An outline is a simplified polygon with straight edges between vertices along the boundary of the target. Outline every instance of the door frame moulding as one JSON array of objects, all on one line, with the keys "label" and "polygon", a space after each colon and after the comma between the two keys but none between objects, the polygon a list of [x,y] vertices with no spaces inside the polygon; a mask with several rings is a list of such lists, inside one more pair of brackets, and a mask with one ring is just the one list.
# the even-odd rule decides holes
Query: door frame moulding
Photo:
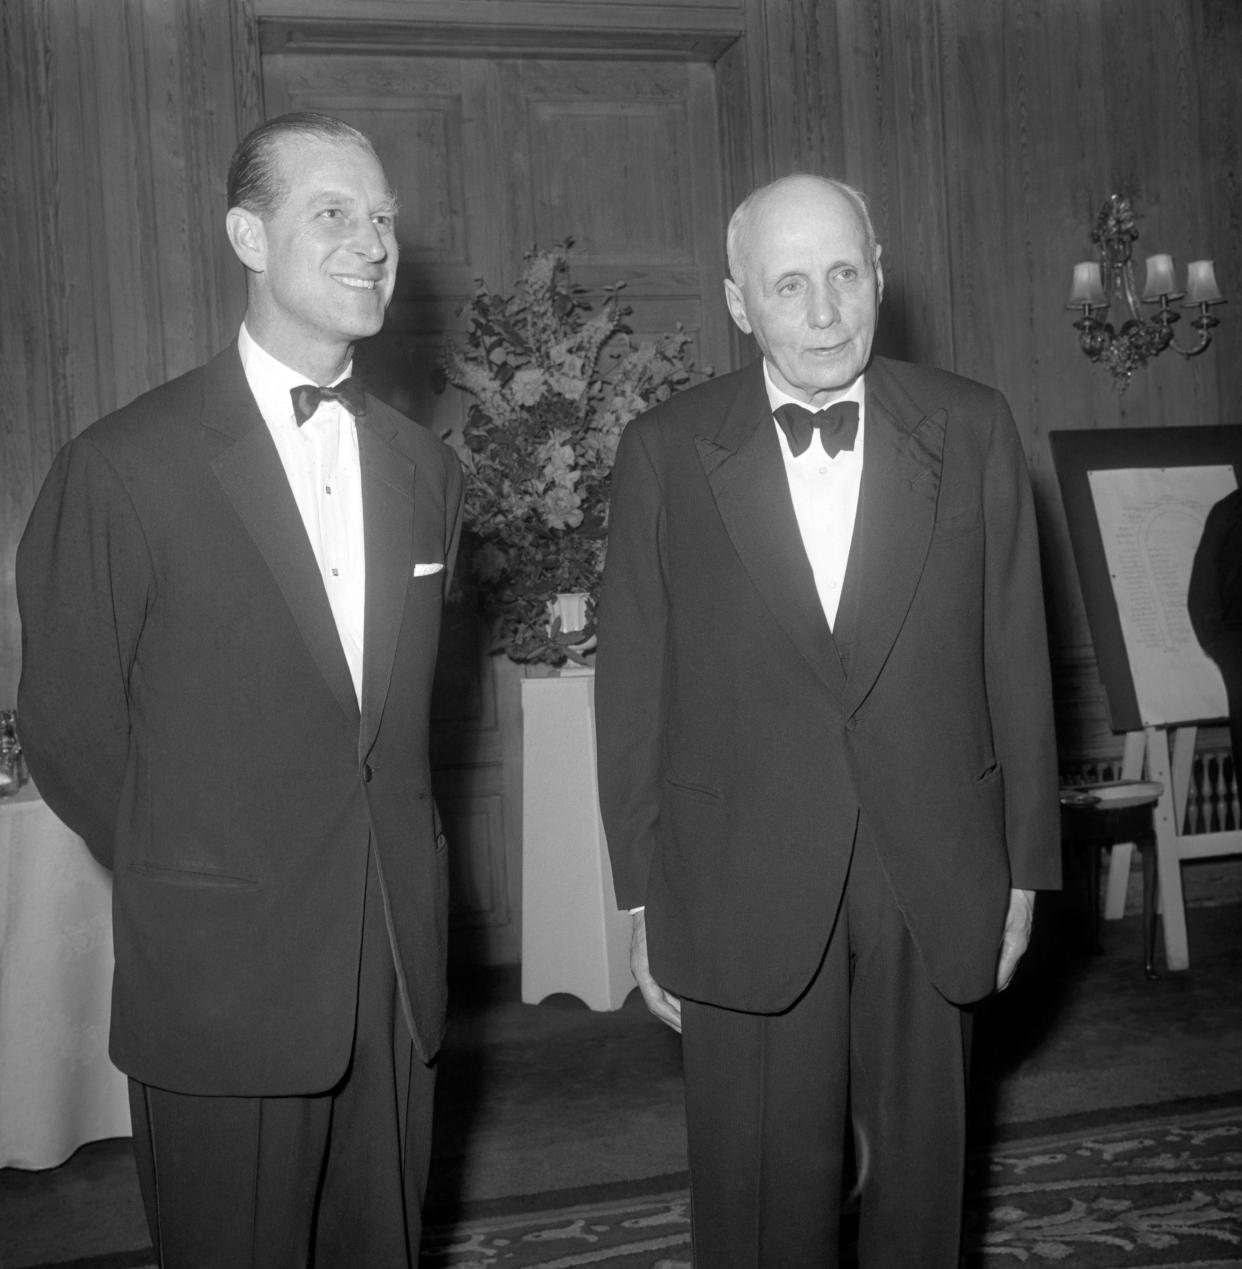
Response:
[{"label": "door frame moulding", "polygon": [[595,4],[475,0],[364,0],[364,12],[341,18],[338,0],[231,0],[244,7],[259,55],[254,59],[255,91],[261,101],[262,59],[283,54],[333,55],[363,53],[418,57],[662,59],[710,64],[717,79],[724,204],[733,206],[752,189],[772,177],[771,83],[763,0],[734,0],[726,5],[683,0],[679,5]]},{"label": "door frame moulding", "polygon": [[[568,25],[562,4],[505,4],[503,21],[494,5],[484,5],[467,18],[464,0],[453,0],[438,20],[426,8],[393,18],[393,5],[381,5],[384,16],[341,18],[336,10],[323,8],[324,0],[257,0],[268,11],[254,13],[253,20],[259,52],[255,67],[261,100],[262,61],[279,55],[370,55],[465,58],[654,60],[689,61],[709,65],[716,79],[723,207],[732,208],[753,188],[771,179],[771,84],[761,0],[745,0],[735,8],[672,6],[573,5],[579,16],[589,12],[595,21]],[[741,365],[746,339],[736,329],[731,332],[733,365]],[[248,6],[255,0],[232,0]]]},{"label": "door frame moulding", "polygon": [[544,57],[664,59],[716,63],[746,34],[737,20],[726,26],[590,25],[549,25],[513,22],[430,21],[420,16],[398,21],[303,17],[258,17],[260,52],[265,56],[283,53],[382,53],[388,55],[474,57]]}]

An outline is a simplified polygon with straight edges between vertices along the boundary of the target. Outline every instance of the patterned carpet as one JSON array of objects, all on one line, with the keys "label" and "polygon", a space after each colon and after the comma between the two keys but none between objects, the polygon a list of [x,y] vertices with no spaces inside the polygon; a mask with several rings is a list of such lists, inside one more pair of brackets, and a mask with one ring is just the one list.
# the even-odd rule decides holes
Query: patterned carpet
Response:
[{"label": "patterned carpet", "polygon": [[[1126,1113],[1110,1123],[1088,1123],[1078,1117],[1013,1136],[976,1157],[972,1166],[965,1263],[968,1267],[1070,1265],[1078,1269],[1210,1269],[1242,1266],[1242,1101],[1231,1099]],[[688,1199],[684,1177],[661,1178],[625,1195],[608,1186],[595,1195],[548,1195],[518,1211],[481,1213],[449,1228],[432,1228],[424,1242],[423,1269],[689,1269]]]},{"label": "patterned carpet", "polygon": [[1001,1143],[977,1161],[971,1180],[966,1263],[973,1269],[987,1265],[1066,1265],[1124,1269],[1242,1266],[1242,1101],[1218,1101],[1189,1109],[1158,1108],[1089,1130],[1071,1121],[1054,1130]]},{"label": "patterned carpet", "polygon": [[[971,1163],[964,1269],[1005,1269],[1009,1266],[1072,1266],[1076,1269],[1234,1269],[1242,1268],[1242,1093],[1010,1127],[1001,1140],[977,1152]],[[449,1226],[431,1225],[425,1237],[421,1269],[691,1269],[686,1177],[679,1175],[476,1203]],[[149,1251],[58,1262],[54,1269],[155,1269]]]}]

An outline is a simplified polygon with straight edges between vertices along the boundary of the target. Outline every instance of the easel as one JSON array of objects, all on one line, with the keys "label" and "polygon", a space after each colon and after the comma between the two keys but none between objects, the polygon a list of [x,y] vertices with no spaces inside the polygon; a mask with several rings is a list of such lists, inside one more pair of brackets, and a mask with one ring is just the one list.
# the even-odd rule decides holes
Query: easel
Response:
[{"label": "easel", "polygon": [[[1163,791],[1154,811],[1157,865],[1166,961],[1169,971],[1189,969],[1189,952],[1181,873],[1181,861],[1242,853],[1242,829],[1190,835],[1182,833],[1195,751],[1196,726],[1172,727],[1173,739],[1171,751],[1167,728],[1151,727],[1126,733],[1122,767],[1122,779],[1148,779],[1160,783]],[[1134,844],[1121,842],[1111,849],[1105,904],[1105,919],[1117,920],[1123,915]]]},{"label": "easel", "polygon": [[[1094,649],[1113,731],[1125,735],[1121,778],[1156,780],[1163,788],[1153,813],[1159,890],[1167,967],[1174,971],[1190,967],[1181,872],[1181,861],[1242,853],[1242,830],[1188,835],[1183,833],[1198,725],[1211,720],[1189,706],[1170,710],[1160,721],[1144,720],[1126,647],[1090,485],[1091,471],[1231,466],[1242,484],[1242,425],[1137,428],[1106,428],[1050,432],[1050,441]],[[1105,918],[1116,919],[1123,915],[1134,844],[1126,842],[1112,847],[1105,900]]]}]

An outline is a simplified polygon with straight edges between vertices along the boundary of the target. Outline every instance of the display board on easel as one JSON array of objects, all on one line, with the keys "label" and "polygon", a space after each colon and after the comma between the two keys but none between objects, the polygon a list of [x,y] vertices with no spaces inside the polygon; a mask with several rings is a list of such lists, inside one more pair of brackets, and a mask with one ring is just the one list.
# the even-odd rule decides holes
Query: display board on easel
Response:
[{"label": "display board on easel", "polygon": [[[1224,686],[1218,670],[1198,645],[1185,608],[1192,561],[1210,507],[1242,483],[1242,426],[1216,427],[1102,429],[1052,432],[1050,438],[1084,602],[1113,730],[1126,733],[1124,776],[1157,779],[1164,789],[1154,815],[1168,966],[1180,970],[1189,964],[1180,872],[1182,859],[1242,852],[1242,831],[1185,836],[1181,833],[1197,725],[1227,716]],[[1120,916],[1131,848],[1114,849],[1106,916]],[[1172,757],[1166,730],[1175,731]]]},{"label": "display board on easel", "polygon": [[1148,727],[1200,723],[1226,717],[1227,709],[1220,674],[1198,644],[1186,613],[1186,593],[1193,556],[1210,506],[1242,483],[1242,426],[1101,429],[1051,432],[1050,439],[1094,648],[1113,730],[1124,733]]}]

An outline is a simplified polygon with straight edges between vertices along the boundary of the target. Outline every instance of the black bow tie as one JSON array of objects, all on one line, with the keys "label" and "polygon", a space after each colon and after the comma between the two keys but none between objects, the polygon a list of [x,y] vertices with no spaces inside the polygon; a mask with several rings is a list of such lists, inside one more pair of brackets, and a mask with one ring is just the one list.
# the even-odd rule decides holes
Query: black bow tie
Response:
[{"label": "black bow tie", "polygon": [[296,423],[300,427],[312,416],[320,404],[327,399],[337,401],[356,417],[366,413],[365,394],[361,381],[352,375],[332,387],[321,387],[311,384],[303,384],[290,389]]},{"label": "black bow tie", "polygon": [[854,401],[840,401],[816,413],[794,403],[785,404],[774,412],[776,420],[786,435],[791,452],[795,457],[806,451],[810,444],[813,432],[817,427],[821,430],[824,449],[830,457],[835,457],[841,450],[853,450],[858,426],[858,403]]}]

